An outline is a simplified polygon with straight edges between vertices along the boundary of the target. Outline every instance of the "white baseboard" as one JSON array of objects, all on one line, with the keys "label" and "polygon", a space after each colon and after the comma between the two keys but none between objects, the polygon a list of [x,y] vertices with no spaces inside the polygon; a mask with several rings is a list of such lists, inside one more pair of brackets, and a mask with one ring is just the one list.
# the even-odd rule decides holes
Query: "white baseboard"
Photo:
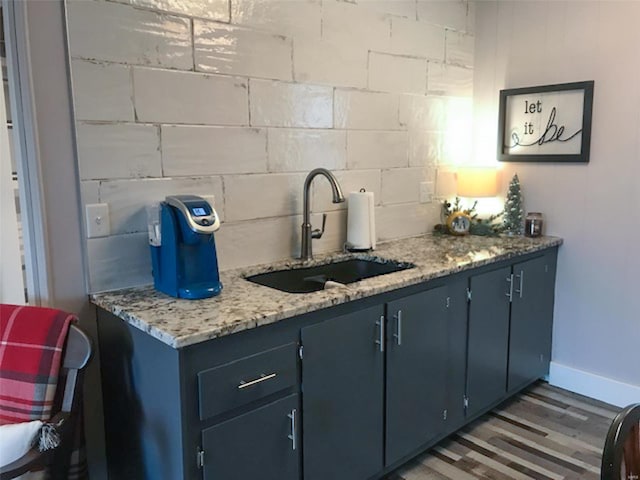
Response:
[{"label": "white baseboard", "polygon": [[549,383],[555,386],[611,404],[620,407],[624,407],[631,404],[640,403],[640,385],[634,385],[625,383],[588,372],[563,365],[552,361],[550,365]]}]

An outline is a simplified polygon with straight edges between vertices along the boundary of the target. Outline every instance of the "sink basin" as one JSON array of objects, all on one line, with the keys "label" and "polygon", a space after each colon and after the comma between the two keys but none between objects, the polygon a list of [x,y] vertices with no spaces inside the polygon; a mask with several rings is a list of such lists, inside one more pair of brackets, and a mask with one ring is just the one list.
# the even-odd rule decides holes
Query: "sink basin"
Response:
[{"label": "sink basin", "polygon": [[290,293],[306,293],[323,290],[327,281],[345,284],[356,282],[364,279],[412,268],[414,264],[386,260],[364,259],[350,259],[342,261],[309,267],[292,269],[263,273],[246,277],[246,279],[252,282]]}]

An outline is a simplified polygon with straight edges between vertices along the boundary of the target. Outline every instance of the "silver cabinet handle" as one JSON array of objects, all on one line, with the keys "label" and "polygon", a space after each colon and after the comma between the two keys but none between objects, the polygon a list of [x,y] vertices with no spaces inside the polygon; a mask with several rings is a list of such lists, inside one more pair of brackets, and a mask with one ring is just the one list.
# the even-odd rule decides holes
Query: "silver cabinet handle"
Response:
[{"label": "silver cabinet handle", "polygon": [[506,281],[509,282],[509,292],[505,294],[509,299],[509,302],[512,302],[513,296],[513,291],[514,275],[512,274],[509,275],[511,276],[506,277]]},{"label": "silver cabinet handle", "polygon": [[393,335],[396,340],[397,345],[400,346],[402,343],[402,311],[400,310],[399,309],[396,315],[394,315],[394,319],[396,319],[396,333]]},{"label": "silver cabinet handle", "polygon": [[517,276],[515,277],[519,279],[519,290],[516,289],[515,292],[518,293],[520,298],[523,298],[523,284],[524,272],[525,271],[521,270],[519,275],[515,275]]},{"label": "silver cabinet handle", "polygon": [[376,323],[376,324],[379,328],[379,334],[378,341],[377,339],[374,344],[379,345],[379,350],[380,352],[384,352],[384,345],[385,341],[384,334],[384,321],[385,317],[381,315],[379,321],[374,322]]},{"label": "silver cabinet handle", "polygon": [[237,388],[239,389],[243,389],[274,378],[278,375],[276,373],[272,373],[268,375],[265,374],[261,374],[260,377],[251,381],[246,382],[242,380],[239,384]]},{"label": "silver cabinet handle", "polygon": [[287,436],[291,440],[292,444],[292,450],[295,451],[296,449],[297,439],[296,416],[297,411],[296,409],[292,409],[291,413],[287,415],[291,422],[291,434]]}]

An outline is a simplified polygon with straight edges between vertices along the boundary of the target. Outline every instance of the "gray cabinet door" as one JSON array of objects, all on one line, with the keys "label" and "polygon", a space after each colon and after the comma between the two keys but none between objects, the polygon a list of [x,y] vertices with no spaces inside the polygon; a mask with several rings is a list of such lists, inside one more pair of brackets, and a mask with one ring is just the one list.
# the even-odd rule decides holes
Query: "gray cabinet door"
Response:
[{"label": "gray cabinet door", "polygon": [[301,333],[304,352],[302,363],[303,404],[303,460],[305,480],[344,480],[367,479],[383,469],[383,393],[384,353],[379,342],[384,335],[383,306],[377,306],[331,319],[302,329]]},{"label": "gray cabinet door", "polygon": [[203,480],[245,480],[250,479],[273,480],[300,480],[299,467],[299,418],[298,395],[294,394],[206,429],[202,433],[202,444],[204,452]]},{"label": "gray cabinet door", "polygon": [[508,294],[510,290],[511,267],[503,268],[472,276],[470,280],[472,295],[469,310],[467,392],[469,403],[466,416],[471,416],[485,409],[506,395],[508,346],[509,342],[509,320],[510,306]]},{"label": "gray cabinet door", "polygon": [[518,389],[530,382],[545,375],[548,371],[550,357],[554,294],[554,257],[551,254],[513,265],[514,278],[514,292],[511,313],[508,388],[511,391]]},{"label": "gray cabinet door", "polygon": [[410,454],[443,431],[446,394],[447,340],[447,287],[443,286],[388,303],[387,308],[387,336],[386,441],[386,465],[391,465]]}]

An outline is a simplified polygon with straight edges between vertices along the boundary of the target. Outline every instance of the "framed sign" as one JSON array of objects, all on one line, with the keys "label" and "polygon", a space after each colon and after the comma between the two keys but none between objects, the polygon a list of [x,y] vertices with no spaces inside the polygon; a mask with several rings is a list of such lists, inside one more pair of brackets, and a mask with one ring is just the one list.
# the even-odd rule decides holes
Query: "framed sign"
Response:
[{"label": "framed sign", "polygon": [[512,89],[500,91],[499,114],[498,157],[500,161],[521,162],[589,162],[594,81],[581,82]]}]

